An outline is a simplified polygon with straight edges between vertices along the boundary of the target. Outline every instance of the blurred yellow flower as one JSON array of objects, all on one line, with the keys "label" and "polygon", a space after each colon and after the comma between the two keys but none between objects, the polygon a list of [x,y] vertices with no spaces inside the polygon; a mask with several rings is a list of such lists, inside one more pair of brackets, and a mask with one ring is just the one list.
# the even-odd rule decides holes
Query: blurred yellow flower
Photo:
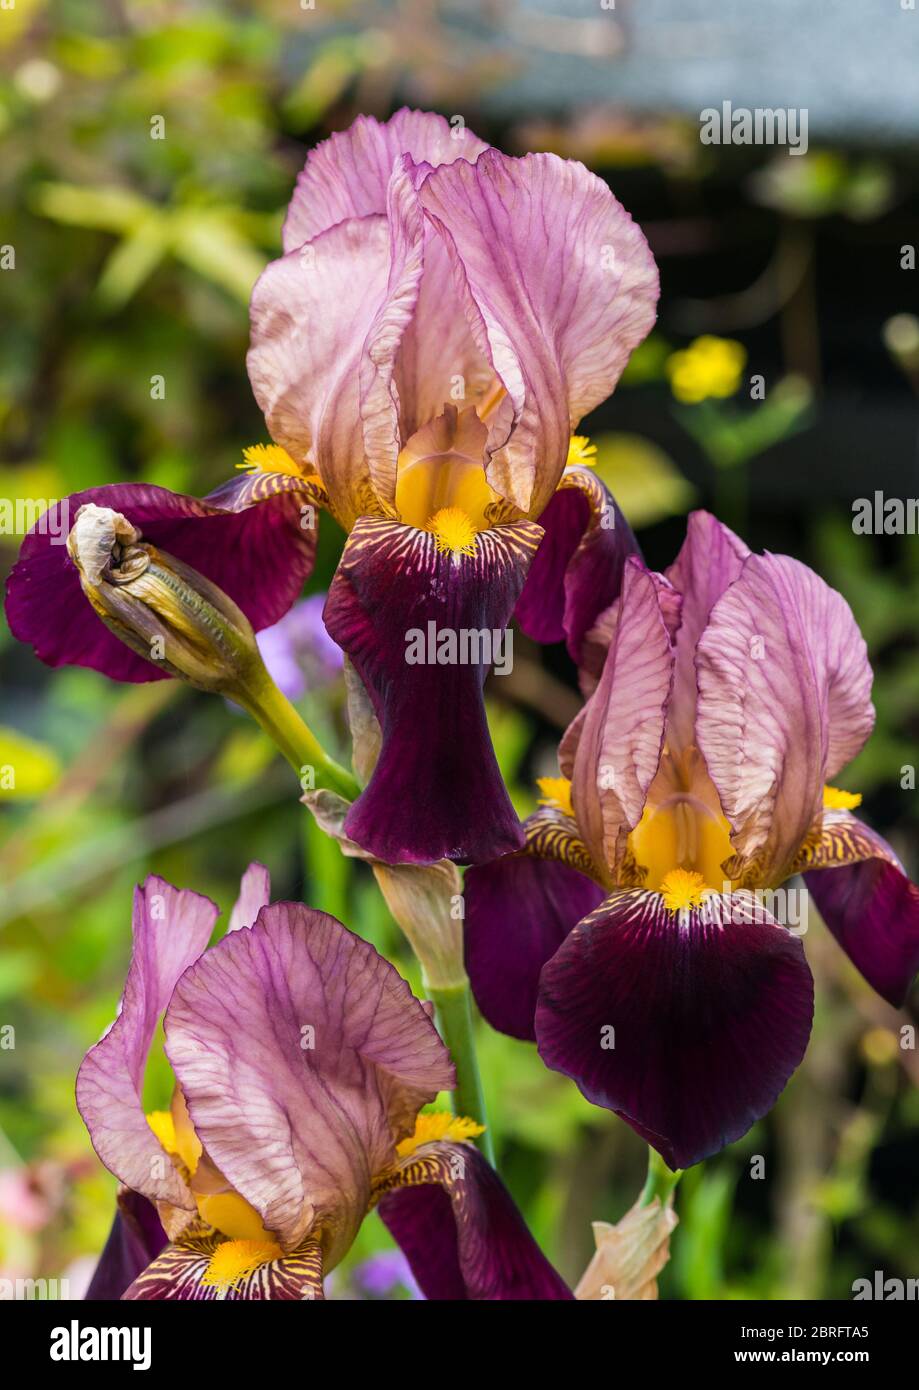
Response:
[{"label": "blurred yellow flower", "polygon": [[747,355],[743,345],[733,340],[706,335],[695,339],[686,349],[672,353],[665,364],[674,397],[685,403],[698,403],[710,397],[724,398],[735,394],[740,386]]}]

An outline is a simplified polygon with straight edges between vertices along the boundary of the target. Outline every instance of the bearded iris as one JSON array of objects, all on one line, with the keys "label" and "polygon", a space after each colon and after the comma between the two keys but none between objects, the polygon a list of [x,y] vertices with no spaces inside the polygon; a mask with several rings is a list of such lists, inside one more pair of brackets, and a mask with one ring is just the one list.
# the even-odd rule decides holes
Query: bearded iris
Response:
[{"label": "bearded iris", "polygon": [[[618,590],[624,559],[636,549],[630,530],[607,492],[568,443],[581,418],[613,391],[630,353],[653,325],[659,278],[645,239],[604,183],[579,164],[546,154],[511,159],[435,115],[402,110],[384,125],[364,116],[309,154],[287,214],[283,257],[268,267],[253,291],[249,376],[274,442],[246,450],[246,470],[202,503],[141,484],[101,488],[68,499],[72,515],[86,501],[118,511],[139,534],[225,590],[258,629],[276,621],[295,599],[313,563],[316,507],[326,508],[350,534],[324,610],[328,631],[349,655],[368,691],[383,732],[381,753],[371,780],[349,811],[346,833],[383,862],[482,861],[520,847],[524,840],[491,751],[483,703],[484,659],[449,667],[405,663],[408,630],[500,631],[515,612],[524,630],[543,642],[565,639],[577,660],[584,634]],[[47,662],[87,664],[125,681],[156,678],[141,657],[119,647],[83,599],[65,551],[39,522],[10,580],[8,611],[12,630]]]},{"label": "bearded iris", "polygon": [[[428,1014],[392,966],[330,916],[293,903],[270,904],[267,870],[251,864],[225,938],[207,950],[219,909],[206,898],[151,877],[135,894],[134,950],[117,1020],[84,1060],[77,1078],[77,1102],[98,1154],[123,1185],[119,1214],[89,1297],[140,1299],[321,1299],[323,1276],[347,1254],[366,1212],[377,1205],[428,1298],[571,1298],[570,1291],[539,1251],[502,1183],[470,1140],[482,1127],[445,1113],[419,1113],[420,1108],[454,1085],[454,1068]],[[165,1049],[177,1081],[170,1109],[144,1115],[141,1098],[145,1066],[160,1014],[164,1011]]]},{"label": "bearded iris", "polygon": [[919,965],[919,895],[889,845],[851,813],[861,798],[829,784],[860,750],[873,727],[872,680],[864,643],[846,602],[803,565],[785,556],[757,556],[710,515],[695,513],[680,555],[664,576],[629,559],[620,597],[589,633],[582,682],[591,696],[560,742],[561,777],[544,784],[545,805],[527,821],[525,851],[468,871],[466,882],[467,966],[480,1007],[494,1025],[515,1036],[534,1038],[546,1064],[574,1078],[587,1099],[616,1111],[675,1168],[695,1163],[738,1138],[770,1108],[804,1054],[811,1025],[814,987],[800,939],[774,920],[761,896],[800,872],[829,929],[873,988],[899,1006]]}]

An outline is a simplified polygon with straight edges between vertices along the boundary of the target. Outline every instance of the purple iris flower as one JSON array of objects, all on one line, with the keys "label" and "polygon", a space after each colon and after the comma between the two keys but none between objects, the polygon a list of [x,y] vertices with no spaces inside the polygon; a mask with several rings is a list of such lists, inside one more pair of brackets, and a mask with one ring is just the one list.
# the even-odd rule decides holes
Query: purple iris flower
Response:
[{"label": "purple iris flower", "polygon": [[466,890],[466,961],[480,1008],[493,1025],[516,1037],[535,1039],[546,1064],[574,1078],[588,1100],[617,1112],[675,1168],[691,1165],[740,1137],[770,1108],[804,1055],[812,1022],[813,984],[799,935],[776,922],[765,894],[800,872],[829,929],[870,984],[890,1003],[900,1005],[919,966],[919,894],[888,843],[851,813],[861,797],[826,785],[860,750],[873,727],[872,678],[864,642],[844,598],[789,556],[756,555],[709,514],[691,516],[685,545],[665,576],[628,560],[621,595],[588,636],[583,682],[593,693],[562,739],[558,756],[563,776],[546,784],[549,803],[527,820],[524,851],[467,871]]},{"label": "purple iris flower", "polygon": [[[207,949],[219,910],[209,899],[151,876],[136,892],[133,921],[134,949],[117,1019],[84,1060],[77,1077],[77,1103],[98,1155],[123,1185],[115,1226],[91,1286],[91,1296],[136,1299],[322,1299],[324,1275],[341,1262],[368,1211],[376,1205],[428,1299],[571,1299],[571,1292],[542,1255],[498,1176],[469,1140],[481,1127],[447,1114],[418,1112],[455,1081],[453,1065],[428,1013],[391,965],[334,919],[296,903],[269,903],[268,871],[255,863],[248,868],[225,937]],[[170,1110],[144,1115],[141,1098],[146,1060],[162,1013],[167,1056],[177,1080]]]},{"label": "purple iris flower", "polygon": [[[374,774],[349,812],[345,832],[362,848],[384,862],[485,861],[523,845],[523,833],[499,774],[488,732],[482,690],[491,657],[476,635],[464,661],[407,663],[408,633],[502,634],[515,612],[522,629],[542,642],[566,640],[576,660],[593,620],[617,595],[624,562],[638,547],[615,503],[589,468],[568,465],[570,436],[582,417],[611,394],[631,352],[654,324],[659,279],[646,239],[604,183],[580,164],[543,153],[512,159],[433,114],[402,109],[385,125],[365,116],[309,153],[284,226],[284,255],[267,268],[252,293],[249,375],[274,443],[246,451],[250,467],[201,504],[136,484],[104,488],[68,500],[112,507],[148,539],[228,590],[257,629],[276,622],[295,599],[313,562],[316,508],[326,508],[350,534],[324,610],[328,632],[350,658],[368,692],[383,733]],[[10,628],[47,662],[87,664],[121,680],[155,678],[139,657],[121,649],[82,596],[72,563],[39,522],[9,582]]]},{"label": "purple iris flower", "polygon": [[297,700],[309,689],[315,689],[339,677],[343,666],[343,654],[326,630],[322,620],[325,594],[316,594],[300,601],[272,627],[262,629],[257,638],[258,647],[271,677],[289,699]]}]

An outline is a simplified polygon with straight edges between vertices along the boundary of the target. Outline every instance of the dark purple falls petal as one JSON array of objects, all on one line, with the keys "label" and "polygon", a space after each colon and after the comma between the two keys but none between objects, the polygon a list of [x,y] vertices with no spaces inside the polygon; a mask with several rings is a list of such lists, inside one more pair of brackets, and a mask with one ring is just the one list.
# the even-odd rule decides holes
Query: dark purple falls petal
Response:
[{"label": "dark purple falls petal", "polygon": [[523,832],[502,781],[489,736],[482,692],[488,668],[477,633],[506,642],[506,627],[542,531],[529,522],[483,530],[476,538],[475,556],[438,552],[433,534],[386,520],[362,517],[353,528],[330,590],[324,612],[327,631],[350,657],[369,694],[382,731],[382,750],[368,785],[350,809],[344,828],[346,835],[378,859],[390,863],[432,863],[444,858],[464,862],[483,862],[522,847]]},{"label": "dark purple falls petal", "polygon": [[535,1024],[540,1055],[549,1066],[573,1078],[589,1101],[617,1112],[675,1168],[689,1167],[738,1139],[770,1109],[804,1055],[813,1017],[813,981],[800,943],[745,894],[710,898],[704,906],[671,914],[660,894],[639,890],[615,891],[591,916],[579,924],[542,972]]},{"label": "dark purple falls petal", "polygon": [[399,1184],[379,1201],[379,1214],[405,1255],[423,1295],[429,1300],[548,1301],[571,1300],[574,1295],[540,1250],[504,1184],[481,1153],[472,1144],[441,1142],[424,1146],[402,1164],[394,1180]]},{"label": "dark purple falls petal", "polygon": [[546,532],[529,571],[514,615],[522,630],[533,639],[544,644],[566,640],[571,659],[581,665],[583,639],[598,617],[619,596],[625,560],[631,555],[641,558],[638,542],[612,496],[597,476],[586,468],[575,467],[564,474],[557,490],[538,520]]},{"label": "dark purple falls petal", "polygon": [[509,1036],[535,1042],[535,1015],[540,972],[579,920],[593,911],[604,897],[604,890],[568,863],[535,857],[529,846],[525,851],[467,870],[464,886],[466,967],[478,1007],[491,1026]]},{"label": "dark purple falls petal", "polygon": [[118,1206],[110,1233],[85,1295],[85,1301],[117,1301],[167,1245],[167,1238],[153,1204],[146,1197],[122,1187],[118,1195]]},{"label": "dark purple falls petal", "polygon": [[878,857],[857,863],[805,872],[805,882],[828,928],[868,983],[893,1007],[902,1007],[919,966],[919,890],[894,862]]},{"label": "dark purple falls petal", "polygon": [[233,598],[257,631],[278,621],[296,600],[312,567],[316,542],[316,525],[304,526],[299,493],[281,490],[236,511],[148,484],[125,483],[85,490],[54,504],[27,534],[7,583],[6,616],[14,637],[33,646],[38,657],[49,666],[85,665],[119,681],[140,682],[166,678],[166,674],[133,652],[106,627],[83,594],[77,570],[67,552],[66,539],[80,506],[90,502],[123,513],[145,539],[199,571]]}]

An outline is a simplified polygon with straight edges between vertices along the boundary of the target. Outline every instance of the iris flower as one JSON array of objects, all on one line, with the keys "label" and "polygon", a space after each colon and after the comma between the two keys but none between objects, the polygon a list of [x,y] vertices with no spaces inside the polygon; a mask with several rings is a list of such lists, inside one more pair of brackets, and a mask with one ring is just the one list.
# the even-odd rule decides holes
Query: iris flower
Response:
[{"label": "iris flower", "polygon": [[662,577],[629,559],[620,598],[599,620],[586,647],[607,653],[598,674],[582,673],[593,693],[560,742],[561,777],[545,783],[546,804],[527,820],[525,850],[466,873],[466,962],[480,1007],[492,1024],[513,1036],[535,1039],[545,1063],[573,1078],[587,1098],[618,1113],[675,1168],[691,1165],[740,1137],[771,1107],[803,1056],[811,1028],[814,986],[799,936],[774,920],[766,894],[800,872],[829,929],[868,982],[892,1005],[901,1005],[919,964],[919,895],[888,843],[851,813],[861,797],[827,785],[858,753],[872,729],[871,674],[864,643],[847,603],[807,567],[786,556],[751,554],[741,540],[707,513],[694,513],[679,558]]},{"label": "iris flower", "polygon": [[[274,442],[246,450],[246,469],[201,503],[138,484],[101,488],[68,500],[111,507],[151,541],[228,590],[257,629],[277,620],[293,601],[313,562],[316,507],[328,509],[349,534],[324,612],[329,633],[351,658],[373,701],[383,732],[382,752],[370,782],[348,814],[347,836],[383,862],[483,861],[521,847],[524,836],[501,779],[489,738],[482,694],[490,654],[475,635],[458,662],[407,664],[405,643],[413,630],[457,641],[465,634],[502,634],[515,611],[523,630],[542,642],[566,639],[576,660],[584,633],[615,596],[634,538],[606,489],[568,446],[580,419],[612,393],[629,355],[654,323],[659,277],[645,238],[605,184],[580,164],[545,153],[512,159],[434,114],[402,110],[384,125],[364,116],[310,153],[287,212],[281,258],[268,266],[252,293],[249,375]],[[139,658],[121,649],[84,601],[67,553],[38,523],[10,580],[10,627],[49,663],[77,662],[129,681],[155,678]]]},{"label": "iris flower", "polygon": [[[322,1279],[347,1253],[367,1212],[377,1205],[427,1298],[568,1299],[572,1294],[541,1253],[500,1180],[470,1140],[482,1128],[463,1118],[418,1110],[455,1081],[453,1066],[427,1011],[396,972],[372,947],[325,914],[294,903],[269,903],[268,871],[251,864],[225,937],[207,950],[219,909],[208,899],[152,876],[136,891],[133,920],[134,949],[117,1020],[84,1060],[77,1078],[77,1102],[98,1155],[123,1184],[116,1223],[88,1296],[136,1299],[322,1299]],[[144,1115],[141,1098],[147,1056],[164,1009],[165,1049],[177,1081],[170,1110]]]}]

